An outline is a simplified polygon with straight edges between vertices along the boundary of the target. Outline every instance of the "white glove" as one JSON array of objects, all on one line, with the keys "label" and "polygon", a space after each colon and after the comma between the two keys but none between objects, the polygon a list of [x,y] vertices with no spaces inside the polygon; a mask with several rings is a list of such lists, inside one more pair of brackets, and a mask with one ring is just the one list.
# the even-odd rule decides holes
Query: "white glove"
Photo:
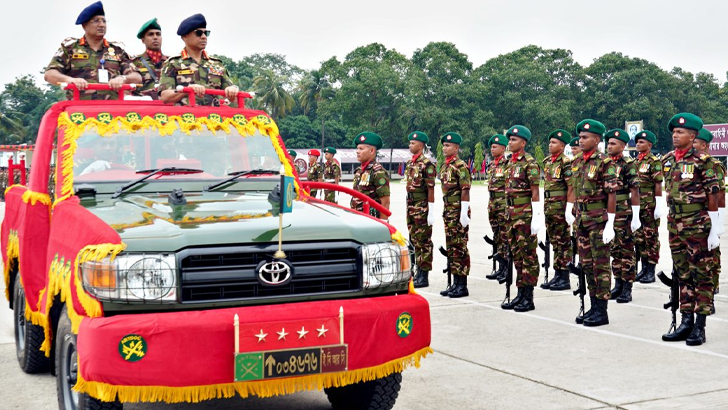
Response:
[{"label": "white glove", "polygon": [[98,172],[104,171],[111,168],[111,164],[107,161],[101,160],[96,160],[88,166],[82,171],[80,175],[84,175],[89,173]]},{"label": "white glove", "polygon": [[537,235],[541,229],[544,223],[543,218],[543,213],[542,204],[541,200],[536,202],[531,202],[532,208],[532,213],[531,228],[530,226],[532,236]]},{"label": "white glove", "polygon": [[718,208],[719,216],[719,229],[718,236],[721,237],[725,232],[724,220],[725,214],[725,208]]},{"label": "white glove", "polygon": [[337,191],[335,193],[335,200],[338,204],[339,199],[339,195],[340,193],[341,192]]},{"label": "white glove", "polygon": [[614,226],[615,217],[615,213],[607,213],[608,220],[603,232],[603,242],[606,244],[610,243],[614,239],[615,235]]},{"label": "white glove", "polygon": [[460,222],[463,227],[467,227],[469,225],[470,219],[468,216],[469,202],[470,201],[461,201],[460,220]]},{"label": "white glove", "polygon": [[435,219],[434,210],[434,202],[432,203],[428,203],[427,223],[429,226],[433,225]]},{"label": "white glove", "polygon": [[661,219],[662,217],[666,215],[666,204],[664,200],[664,196],[658,196],[655,198],[656,202],[656,207],[654,213],[654,219],[657,220]]},{"label": "white glove", "polygon": [[709,233],[707,242],[708,246],[708,250],[710,251],[720,246],[720,240],[718,232],[720,223],[719,211],[707,211],[710,217],[711,223],[711,229]]},{"label": "white glove", "polygon": [[572,212],[573,212],[574,203],[568,202],[567,201],[566,206],[565,217],[566,221],[569,226],[572,226],[575,221],[575,217]]},{"label": "white glove", "polygon": [[639,218],[640,205],[633,205],[631,206],[632,210],[632,218],[630,227],[631,227],[632,232],[634,232],[640,229],[642,225],[641,226],[640,216]]}]

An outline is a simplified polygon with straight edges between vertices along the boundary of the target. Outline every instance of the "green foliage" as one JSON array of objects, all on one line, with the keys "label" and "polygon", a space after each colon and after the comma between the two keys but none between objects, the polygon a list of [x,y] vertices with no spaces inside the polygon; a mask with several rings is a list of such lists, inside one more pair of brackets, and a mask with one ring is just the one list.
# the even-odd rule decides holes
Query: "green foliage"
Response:
[{"label": "green foliage", "polygon": [[443,152],[443,145],[441,141],[438,141],[436,158],[437,160],[437,167],[438,173],[441,168],[444,162],[445,158]]},{"label": "green foliage", "polygon": [[29,75],[16,78],[15,82],[6,84],[5,89],[0,95],[0,144],[34,143],[43,115],[52,104],[65,98],[64,93],[57,87],[46,87],[42,89],[36,85],[33,77]]},{"label": "green foliage", "polygon": [[482,163],[483,163],[484,157],[483,143],[482,142],[478,142],[475,146],[474,157],[474,170],[479,176],[480,172]]},{"label": "green foliage", "polygon": [[545,157],[544,151],[541,145],[536,145],[534,152],[535,150],[534,156],[540,165],[541,164]]}]

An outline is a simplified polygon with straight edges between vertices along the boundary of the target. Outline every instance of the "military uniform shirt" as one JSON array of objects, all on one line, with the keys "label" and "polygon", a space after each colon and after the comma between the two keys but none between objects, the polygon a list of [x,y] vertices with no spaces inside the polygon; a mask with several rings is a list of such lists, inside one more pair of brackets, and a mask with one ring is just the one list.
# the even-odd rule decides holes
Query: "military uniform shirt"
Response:
[{"label": "military uniform shirt", "polygon": [[491,161],[486,170],[486,179],[488,182],[488,190],[492,192],[501,192],[505,195],[506,177],[507,167],[508,163],[506,158],[503,156],[497,161]]},{"label": "military uniform shirt", "polygon": [[530,208],[532,196],[531,186],[535,185],[538,186],[540,182],[540,168],[537,161],[529,154],[524,151],[522,151],[517,154],[512,154],[508,164],[508,175],[506,183],[506,196],[508,201],[514,201],[511,206],[522,210],[510,213],[511,219],[521,217],[531,216],[521,211],[526,208]]},{"label": "military uniform shirt", "polygon": [[312,165],[309,166],[307,173],[307,180],[309,181],[316,182],[320,182],[322,178],[323,174],[323,170],[321,164],[317,162]]},{"label": "military uniform shirt", "polygon": [[674,150],[662,158],[663,166],[667,161],[671,163],[669,176],[665,180],[665,184],[670,212],[673,213],[673,205],[703,204],[707,212],[708,194],[717,193],[720,188],[714,164],[709,155],[699,155],[692,147],[680,161],[676,161]]},{"label": "military uniform shirt", "polygon": [[562,152],[554,161],[551,156],[547,157],[543,160],[544,184],[544,206],[545,215],[563,215],[565,208],[568,185],[572,174],[571,167],[571,160],[565,155]]},{"label": "military uniform shirt", "polygon": [[639,188],[639,181],[637,177],[637,170],[635,166],[635,161],[631,158],[627,158],[623,156],[617,160],[613,160],[615,168],[615,173],[617,177],[618,183],[616,192],[617,196],[616,198],[617,214],[631,214],[630,188]]},{"label": "military uniform shirt", "polygon": [[[210,57],[203,49],[200,63],[198,63],[183,49],[180,55],[169,58],[162,68],[162,75],[160,81],[159,92],[167,90],[175,90],[177,86],[188,86],[194,84],[203,85],[205,88],[222,90],[233,85],[228,73],[221,60]],[[197,105],[211,105],[218,106],[220,99],[216,96],[207,95],[203,98],[195,96]],[[190,104],[186,96],[181,102],[184,106]]]},{"label": "military uniform shirt", "polygon": [[640,201],[641,208],[646,208],[653,209],[655,206],[655,198],[654,191],[655,185],[661,185],[663,181],[663,169],[662,164],[658,158],[649,152],[641,159],[637,158],[635,161],[635,166],[637,173],[637,178],[639,183]]},{"label": "military uniform shirt", "polygon": [[461,192],[466,189],[469,190],[471,186],[471,180],[470,171],[466,163],[458,157],[454,157],[450,162],[446,160],[441,168],[439,177],[442,183],[443,198],[446,208],[448,204],[457,203],[461,202]]},{"label": "military uniform shirt", "polygon": [[405,170],[406,188],[407,193],[416,201],[427,200],[428,188],[435,186],[436,171],[435,166],[425,155],[421,154],[415,159],[411,159],[407,161]]},{"label": "military uniform shirt", "polygon": [[[353,189],[373,199],[377,202],[381,204],[381,198],[390,196],[389,176],[380,163],[373,161],[366,164],[364,168],[361,166],[357,168],[354,174]],[[351,209],[359,210],[363,210],[363,201],[356,198],[352,197],[350,205]],[[371,215],[379,216],[379,213],[372,208],[370,208]]]},{"label": "military uniform shirt", "polygon": [[341,179],[341,170],[339,165],[336,161],[332,160],[331,162],[325,162],[323,173],[324,180],[334,180],[337,178]]},{"label": "military uniform shirt", "polygon": [[[145,52],[132,60],[132,62],[139,72],[142,77],[142,86],[133,92],[134,95],[149,96],[155,100],[159,100],[159,92],[155,89],[155,85],[161,80],[162,67],[169,57],[164,55],[160,59],[157,63],[154,63],[145,50]],[[142,61],[143,58],[146,62],[150,69],[152,69],[154,76],[152,74]]]},{"label": "military uniform shirt", "polygon": [[615,192],[619,188],[614,162],[604,154],[594,151],[585,161],[582,154],[573,161],[572,172],[572,184],[574,191],[577,212],[577,227],[580,223],[585,226],[607,222],[607,204],[608,194]]}]

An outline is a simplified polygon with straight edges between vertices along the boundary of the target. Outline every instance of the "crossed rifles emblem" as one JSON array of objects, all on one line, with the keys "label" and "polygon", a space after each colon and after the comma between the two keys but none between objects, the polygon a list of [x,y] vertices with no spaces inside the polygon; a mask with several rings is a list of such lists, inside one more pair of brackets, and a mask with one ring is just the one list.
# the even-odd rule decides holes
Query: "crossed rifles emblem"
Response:
[{"label": "crossed rifles emblem", "polygon": [[133,357],[131,356],[136,356],[141,359],[145,354],[143,348],[143,344],[141,340],[136,341],[132,340],[129,344],[122,345],[122,351],[125,355],[124,359],[128,361]]},{"label": "crossed rifles emblem", "polygon": [[410,334],[411,330],[411,317],[409,316],[401,316],[398,321],[397,328],[397,333],[401,336],[405,336]]}]

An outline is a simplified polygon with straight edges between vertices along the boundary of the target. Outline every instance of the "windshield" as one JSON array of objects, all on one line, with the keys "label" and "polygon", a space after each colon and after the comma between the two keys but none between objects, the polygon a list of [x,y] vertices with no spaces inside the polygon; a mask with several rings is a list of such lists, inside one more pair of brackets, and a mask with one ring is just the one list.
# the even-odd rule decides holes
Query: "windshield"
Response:
[{"label": "windshield", "polygon": [[170,135],[161,136],[149,130],[133,132],[124,130],[101,137],[94,128],[83,133],[77,140],[78,147],[74,156],[74,183],[113,181],[129,181],[140,178],[136,171],[171,167],[197,169],[204,171],[196,174],[172,175],[164,178],[217,180],[226,177],[229,173],[257,169],[269,170],[273,173],[281,172],[281,163],[269,137],[258,133],[242,138],[235,128],[231,126],[229,135],[222,131],[214,132],[204,129],[193,131],[189,135],[177,129]]}]

